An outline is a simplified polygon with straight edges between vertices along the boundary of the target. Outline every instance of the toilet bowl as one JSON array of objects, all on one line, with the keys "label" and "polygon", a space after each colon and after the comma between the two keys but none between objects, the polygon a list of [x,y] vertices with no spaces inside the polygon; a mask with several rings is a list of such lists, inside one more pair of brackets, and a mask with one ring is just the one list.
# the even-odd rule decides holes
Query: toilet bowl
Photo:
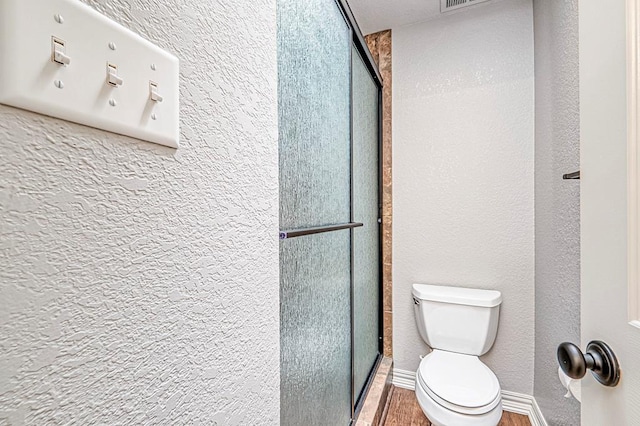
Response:
[{"label": "toilet bowl", "polygon": [[501,294],[495,291],[414,284],[413,291],[415,313],[419,331],[424,340],[433,348],[432,352],[423,358],[416,373],[415,391],[417,399],[424,413],[435,426],[496,426],[502,417],[501,389],[497,377],[478,357],[490,349],[496,337]]},{"label": "toilet bowl", "polygon": [[464,426],[495,426],[499,422],[502,415],[501,393],[499,383],[494,373],[475,356],[435,350],[422,360],[416,375],[416,396],[421,407],[435,426],[449,426],[453,425]]}]

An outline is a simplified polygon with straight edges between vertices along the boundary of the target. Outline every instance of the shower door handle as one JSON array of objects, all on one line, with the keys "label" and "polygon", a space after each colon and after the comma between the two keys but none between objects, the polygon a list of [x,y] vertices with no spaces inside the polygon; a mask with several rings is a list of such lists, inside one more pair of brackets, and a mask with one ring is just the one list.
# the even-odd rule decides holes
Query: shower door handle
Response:
[{"label": "shower door handle", "polygon": [[587,370],[591,370],[596,380],[605,386],[614,387],[619,383],[620,377],[620,367],[617,358],[614,353],[608,345],[601,341],[593,340],[587,346],[587,350],[584,355],[579,347],[574,344],[567,342],[560,344],[557,350],[557,356],[558,362],[561,368],[566,375],[574,379],[582,379],[585,375]]},{"label": "shower door handle", "polygon": [[576,171],[576,172],[564,174],[563,177],[564,180],[571,180],[580,179],[580,175],[581,175],[580,171]]},{"label": "shower door handle", "polygon": [[347,223],[307,228],[279,232],[279,239],[283,240],[303,236],[322,233],[330,232],[347,229],[351,229],[363,226],[363,223],[355,222],[351,222]]}]

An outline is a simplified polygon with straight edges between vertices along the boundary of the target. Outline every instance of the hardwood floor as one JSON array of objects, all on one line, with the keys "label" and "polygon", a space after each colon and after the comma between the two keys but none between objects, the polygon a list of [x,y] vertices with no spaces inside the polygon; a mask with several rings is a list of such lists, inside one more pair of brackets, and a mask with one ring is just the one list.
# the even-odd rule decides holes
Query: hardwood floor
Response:
[{"label": "hardwood floor", "polygon": [[[394,387],[392,393],[385,421],[383,426],[430,426],[431,424],[422,411],[418,403],[413,391],[400,388]],[[531,426],[527,416],[504,412],[501,420],[498,426]]]}]

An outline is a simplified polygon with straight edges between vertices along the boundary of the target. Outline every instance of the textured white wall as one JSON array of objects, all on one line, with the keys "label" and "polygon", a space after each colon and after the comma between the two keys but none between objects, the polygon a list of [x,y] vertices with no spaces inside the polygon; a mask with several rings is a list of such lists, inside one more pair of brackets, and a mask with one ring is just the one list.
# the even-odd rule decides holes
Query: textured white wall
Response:
[{"label": "textured white wall", "polygon": [[410,285],[415,282],[498,289],[504,294],[498,336],[494,349],[483,359],[496,373],[504,390],[533,394],[534,342],[534,103],[533,24],[531,0],[505,0],[420,24],[393,29],[394,109],[394,173],[394,263],[393,267],[394,355],[396,368],[414,371],[427,348],[415,326]]},{"label": "textured white wall", "polygon": [[535,179],[536,219],[536,298],[535,302],[536,314],[535,366],[534,395],[547,421],[552,425],[580,425],[580,404],[575,400],[562,397],[566,392],[558,380],[556,353],[557,347],[562,341],[580,342],[580,181],[562,181],[562,174],[580,169],[578,8],[577,1],[534,0],[536,107]]},{"label": "textured white wall", "polygon": [[181,148],[177,151],[0,105],[0,252],[2,256],[0,307],[0,424],[199,424],[218,425],[279,424],[278,203],[276,29],[275,1],[117,0],[89,0],[89,4],[181,58]]}]

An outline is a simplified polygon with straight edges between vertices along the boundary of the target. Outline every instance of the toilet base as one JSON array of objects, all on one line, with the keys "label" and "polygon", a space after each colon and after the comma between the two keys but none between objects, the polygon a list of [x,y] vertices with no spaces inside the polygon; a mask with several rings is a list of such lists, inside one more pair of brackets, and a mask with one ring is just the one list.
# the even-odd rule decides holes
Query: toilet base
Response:
[{"label": "toilet base", "polygon": [[415,389],[416,396],[419,404],[425,414],[434,426],[497,426],[502,416],[502,404],[500,400],[497,406],[487,413],[476,415],[463,414],[452,411],[440,405],[433,400],[422,387],[418,380],[416,380]]}]

